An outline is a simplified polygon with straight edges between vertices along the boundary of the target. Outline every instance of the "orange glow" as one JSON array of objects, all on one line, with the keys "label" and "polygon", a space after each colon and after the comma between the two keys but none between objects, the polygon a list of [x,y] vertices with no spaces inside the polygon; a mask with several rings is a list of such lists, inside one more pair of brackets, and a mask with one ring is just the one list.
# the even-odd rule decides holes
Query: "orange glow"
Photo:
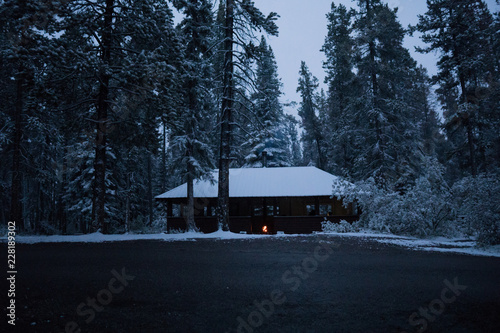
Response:
[{"label": "orange glow", "polygon": [[264,225],[262,228],[262,231],[265,233],[269,232],[268,231],[268,227]]}]

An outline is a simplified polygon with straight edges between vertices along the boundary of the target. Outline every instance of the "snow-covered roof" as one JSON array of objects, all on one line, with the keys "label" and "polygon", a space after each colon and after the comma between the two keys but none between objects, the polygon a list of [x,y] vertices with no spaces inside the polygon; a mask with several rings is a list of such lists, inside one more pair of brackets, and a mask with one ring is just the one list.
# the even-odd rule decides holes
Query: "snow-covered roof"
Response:
[{"label": "snow-covered roof", "polygon": [[[230,169],[229,178],[229,193],[230,197],[286,197],[309,196],[331,196],[333,192],[332,187],[334,180],[338,180],[338,177],[314,167],[277,167],[275,168],[248,168]],[[218,194],[218,169],[213,172],[214,183],[207,180],[197,180],[194,184],[194,197],[203,198],[216,198]],[[157,199],[180,198],[187,198],[187,184],[185,183],[163,194],[156,196]]]}]

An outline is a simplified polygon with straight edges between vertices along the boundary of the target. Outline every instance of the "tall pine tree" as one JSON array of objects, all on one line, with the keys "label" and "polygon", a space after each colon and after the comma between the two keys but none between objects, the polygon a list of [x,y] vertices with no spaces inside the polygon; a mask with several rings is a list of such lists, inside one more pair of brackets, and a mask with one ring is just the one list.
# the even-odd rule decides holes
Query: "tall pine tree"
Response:
[{"label": "tall pine tree", "polygon": [[492,143],[498,140],[498,134],[493,134],[494,130],[491,125],[498,122],[498,105],[493,92],[498,83],[497,68],[498,61],[492,55],[494,48],[494,39],[495,35],[492,31],[493,19],[485,2],[481,0],[468,1],[464,0],[455,1],[447,0],[428,0],[427,5],[428,9],[425,14],[419,16],[419,23],[416,28],[423,33],[422,40],[430,45],[419,50],[426,53],[435,51],[439,51],[441,55],[438,64],[439,73],[434,78],[434,82],[441,84],[439,92],[443,106],[447,132],[449,138],[453,145],[453,150],[450,156],[450,162],[465,171],[467,168],[473,177],[480,171],[486,171],[488,167],[487,159],[491,163],[498,165],[498,159],[490,157],[497,154],[491,151]]},{"label": "tall pine tree", "polygon": [[177,9],[182,10],[185,16],[180,25],[180,29],[185,46],[181,72],[181,77],[183,84],[183,102],[179,110],[180,125],[174,133],[173,142],[173,149],[178,152],[178,160],[176,164],[184,166],[185,170],[181,173],[183,180],[187,182],[187,199],[186,219],[188,230],[195,230],[194,212],[194,180],[198,178],[209,177],[213,168],[212,152],[207,135],[210,131],[209,122],[215,107],[211,102],[212,97],[209,92],[208,84],[212,75],[209,50],[211,46],[212,39],[211,4],[204,0],[173,1]]},{"label": "tall pine tree", "polygon": [[245,73],[247,55],[251,55],[253,44],[253,32],[262,29],[272,35],[278,35],[278,28],[275,23],[278,14],[272,12],[267,17],[249,0],[225,0],[224,39],[224,44],[222,51],[224,55],[222,96],[220,118],[220,140],[219,163],[218,196],[218,222],[222,230],[229,230],[229,171],[230,163],[233,157],[231,153],[231,146],[233,131],[233,116],[235,95],[239,92],[235,91],[235,66]]},{"label": "tall pine tree", "polygon": [[356,85],[355,75],[353,71],[354,63],[353,53],[354,49],[354,39],[352,35],[353,29],[352,22],[355,12],[342,5],[337,6],[332,2],[331,12],[327,14],[328,24],[328,32],[322,49],[327,59],[323,66],[326,71],[325,83],[328,87],[327,108],[324,121],[327,125],[324,129],[324,133],[327,155],[327,169],[337,174],[347,176],[353,167],[355,149],[354,145],[355,141],[351,125],[354,112],[352,108],[354,99],[360,90]]},{"label": "tall pine tree", "polygon": [[302,125],[304,132],[302,139],[303,145],[303,157],[306,164],[313,164],[322,169],[324,168],[325,162],[324,139],[322,133],[322,128],[325,124],[320,124],[317,112],[318,108],[315,102],[316,96],[316,90],[319,84],[317,78],[311,74],[305,62],[302,60],[299,75],[299,80],[297,90],[300,93],[301,97],[300,107],[298,113],[302,120]]}]

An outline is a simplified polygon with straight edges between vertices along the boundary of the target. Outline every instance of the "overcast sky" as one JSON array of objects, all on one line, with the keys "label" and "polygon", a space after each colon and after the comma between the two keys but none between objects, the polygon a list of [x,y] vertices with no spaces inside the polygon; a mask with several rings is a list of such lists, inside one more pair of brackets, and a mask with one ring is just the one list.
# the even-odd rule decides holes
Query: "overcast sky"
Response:
[{"label": "overcast sky", "polygon": [[[327,33],[327,23],[326,14],[330,12],[332,0],[254,0],[256,6],[266,15],[272,11],[276,12],[281,16],[276,23],[279,27],[279,37],[268,38],[269,42],[275,53],[278,69],[283,85],[283,102],[290,101],[300,102],[300,98],[296,91],[300,61],[305,61],[313,75],[319,79],[321,87],[326,89],[323,82],[325,76],[322,64],[325,59],[324,54],[320,51]],[[418,23],[418,15],[426,13],[426,0],[387,0],[391,8],[398,7],[398,16],[401,23],[404,27]],[[414,51],[414,46],[423,44],[418,37],[405,37],[405,47],[409,49],[413,57],[428,70],[431,75],[436,73],[436,55],[430,54],[419,54]],[[345,0],[334,0],[337,5],[341,3],[347,7],[356,6],[357,1]],[[498,11],[499,6],[495,4],[495,0],[487,0],[491,11]],[[286,112],[296,114],[294,110],[285,107]]]}]

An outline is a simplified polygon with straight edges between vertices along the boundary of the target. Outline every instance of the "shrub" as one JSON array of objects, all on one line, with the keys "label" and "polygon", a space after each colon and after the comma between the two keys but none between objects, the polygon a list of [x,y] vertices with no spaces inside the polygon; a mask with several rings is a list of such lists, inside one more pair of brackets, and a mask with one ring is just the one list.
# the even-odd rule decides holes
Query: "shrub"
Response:
[{"label": "shrub", "polygon": [[333,223],[325,219],[326,220],[321,223],[323,233],[324,232],[330,232],[343,233],[354,232],[355,230],[353,226],[348,222],[344,220],[341,220],[340,223]]},{"label": "shrub", "polygon": [[478,243],[486,245],[493,245],[500,244],[500,180],[496,177],[483,175],[475,177],[467,177],[454,184],[452,191],[456,207],[457,214],[464,225],[471,234],[476,234]]},{"label": "shrub", "polygon": [[449,222],[453,219],[454,213],[450,189],[443,177],[444,171],[443,167],[435,161],[429,160],[426,168],[427,172],[416,180],[415,184],[404,193],[397,192],[380,188],[373,178],[357,183],[353,187],[345,183],[334,184],[334,193],[342,193],[341,188],[347,193],[344,203],[357,202],[362,211],[359,222],[360,226],[379,231],[417,236],[425,236],[442,233],[449,228]]}]

